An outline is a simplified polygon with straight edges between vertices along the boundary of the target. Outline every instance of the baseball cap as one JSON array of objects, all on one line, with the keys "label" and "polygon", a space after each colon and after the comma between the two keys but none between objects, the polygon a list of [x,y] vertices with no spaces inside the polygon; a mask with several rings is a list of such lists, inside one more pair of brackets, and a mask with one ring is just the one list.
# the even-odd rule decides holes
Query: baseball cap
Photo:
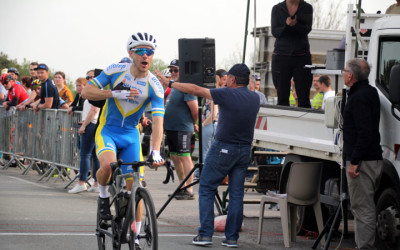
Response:
[{"label": "baseball cap", "polygon": [[169,66],[168,67],[168,68],[172,67],[176,67],[179,68],[179,60],[177,59],[173,59],[175,60],[172,60]]},{"label": "baseball cap", "polygon": [[47,65],[42,63],[38,65],[35,69],[36,70],[43,69],[47,71],[49,71],[49,69]]},{"label": "baseball cap", "polygon": [[250,72],[249,68],[244,64],[235,64],[230,70],[229,68],[228,74],[231,75],[239,77],[249,78]]},{"label": "baseball cap", "polygon": [[260,76],[258,75],[253,75],[254,79],[256,80],[260,80]]},{"label": "baseball cap", "polygon": [[19,75],[19,72],[16,68],[12,67],[8,69],[7,73],[13,72],[14,74]]}]

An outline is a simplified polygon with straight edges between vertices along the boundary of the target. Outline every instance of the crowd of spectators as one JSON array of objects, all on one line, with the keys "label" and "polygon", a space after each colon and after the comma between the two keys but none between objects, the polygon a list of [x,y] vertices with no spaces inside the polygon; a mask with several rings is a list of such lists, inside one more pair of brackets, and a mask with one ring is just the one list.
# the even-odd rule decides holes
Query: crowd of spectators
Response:
[{"label": "crowd of spectators", "polygon": [[[66,82],[65,72],[57,71],[54,75],[54,81],[50,77],[49,67],[43,63],[32,62],[29,66],[29,70],[30,76],[23,76],[20,83],[18,80],[20,75],[16,68],[3,69],[0,80],[0,103],[7,111],[12,107],[21,111],[32,108],[36,113],[43,109],[64,109],[68,110],[68,114],[72,115],[74,111],[83,111],[82,119],[78,124],[80,125],[78,141],[79,146],[83,143],[84,145],[80,147],[81,154],[81,159],[78,184],[69,193],[77,193],[85,190],[98,192],[97,184],[95,174],[92,175],[95,181],[91,187],[87,188],[86,183],[90,168],[90,162],[95,163],[92,171],[98,170],[98,161],[95,153],[94,144],[94,132],[97,124],[98,108],[94,108],[86,101],[81,96],[82,89],[90,79],[94,78],[94,70],[88,70],[86,79],[82,77],[78,78],[75,83],[76,91],[75,99]],[[91,120],[84,121],[87,116]],[[86,102],[86,111],[83,107]],[[83,139],[79,140],[81,136]]]}]

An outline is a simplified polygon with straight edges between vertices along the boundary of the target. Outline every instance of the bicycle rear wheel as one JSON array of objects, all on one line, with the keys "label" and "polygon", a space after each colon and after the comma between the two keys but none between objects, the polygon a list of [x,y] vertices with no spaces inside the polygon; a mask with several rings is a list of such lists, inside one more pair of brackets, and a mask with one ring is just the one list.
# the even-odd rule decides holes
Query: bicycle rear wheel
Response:
[{"label": "bicycle rear wheel", "polygon": [[[142,250],[146,249],[157,250],[158,248],[158,233],[156,216],[153,201],[150,195],[146,189],[142,188],[138,188],[136,192],[135,203],[137,208],[139,203],[142,201],[143,207],[142,221],[140,233],[139,231],[137,237],[139,241],[139,245]],[[129,234],[129,245],[131,250],[135,250],[138,249],[135,243],[135,236],[130,226]],[[134,220],[135,222],[135,218],[131,218],[130,225],[131,225]]]}]

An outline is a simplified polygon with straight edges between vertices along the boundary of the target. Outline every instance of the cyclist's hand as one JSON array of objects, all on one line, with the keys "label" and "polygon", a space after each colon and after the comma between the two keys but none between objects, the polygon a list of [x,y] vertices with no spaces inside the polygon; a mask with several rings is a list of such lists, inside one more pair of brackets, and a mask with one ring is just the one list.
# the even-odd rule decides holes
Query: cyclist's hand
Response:
[{"label": "cyclist's hand", "polygon": [[130,91],[128,90],[113,90],[112,93],[113,98],[120,99],[128,99],[129,96],[130,98]]},{"label": "cyclist's hand", "polygon": [[151,155],[153,162],[153,166],[160,166],[164,164],[164,161],[160,154],[160,151],[156,150],[153,150],[151,154]]}]

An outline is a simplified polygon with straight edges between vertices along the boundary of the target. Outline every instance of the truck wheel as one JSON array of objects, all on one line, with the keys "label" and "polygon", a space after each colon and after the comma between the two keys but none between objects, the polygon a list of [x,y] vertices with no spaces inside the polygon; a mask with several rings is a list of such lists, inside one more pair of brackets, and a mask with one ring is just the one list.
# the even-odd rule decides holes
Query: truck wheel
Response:
[{"label": "truck wheel", "polygon": [[384,250],[395,249],[400,249],[400,201],[396,198],[398,197],[396,191],[393,189],[389,188],[384,190],[380,196],[376,207],[377,215],[377,239],[378,249]]}]

